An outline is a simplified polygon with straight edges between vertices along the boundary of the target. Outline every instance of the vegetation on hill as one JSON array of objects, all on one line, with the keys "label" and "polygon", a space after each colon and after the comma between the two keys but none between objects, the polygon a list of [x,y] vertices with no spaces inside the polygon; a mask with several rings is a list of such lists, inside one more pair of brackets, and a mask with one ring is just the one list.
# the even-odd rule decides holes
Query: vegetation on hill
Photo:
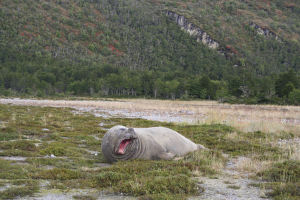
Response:
[{"label": "vegetation on hill", "polygon": [[[142,96],[156,98],[186,98],[215,99],[225,101],[253,103],[285,103],[300,104],[300,85],[299,80],[300,58],[299,54],[300,50],[300,6],[299,2],[291,0],[282,2],[278,0],[244,1],[233,0],[229,1],[211,0],[196,1],[190,0],[181,1],[157,0],[128,1],[114,0],[72,0],[39,1],[29,0],[16,1],[2,0],[0,4],[0,95],[14,95],[27,94],[36,96],[55,95],[122,96]],[[166,16],[166,10],[171,10],[184,16],[219,42],[221,50],[231,52],[225,56],[197,41]],[[255,24],[263,30],[268,30],[275,34],[279,39],[264,34],[260,35],[251,23]]]}]

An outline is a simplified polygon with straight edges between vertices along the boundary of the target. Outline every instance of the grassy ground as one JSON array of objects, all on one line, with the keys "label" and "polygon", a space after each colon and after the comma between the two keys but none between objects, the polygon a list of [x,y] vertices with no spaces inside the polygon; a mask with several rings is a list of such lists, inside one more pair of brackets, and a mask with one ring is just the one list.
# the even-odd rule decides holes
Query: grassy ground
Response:
[{"label": "grassy ground", "polygon": [[97,109],[108,112],[117,112],[124,116],[129,113],[138,118],[148,119],[152,119],[156,121],[161,121],[162,117],[169,116],[162,121],[186,122],[199,125],[200,124],[212,124],[219,123],[234,127],[241,131],[246,132],[262,131],[268,133],[280,132],[282,131],[296,133],[300,138],[300,107],[298,106],[255,105],[227,104],[219,103],[215,101],[182,101],[139,99],[120,99],[78,98],[56,100],[42,99],[38,100],[30,99],[0,99],[0,103],[5,104],[10,103],[14,105],[24,105],[62,107],[91,108],[97,113]]},{"label": "grassy ground", "polygon": [[[45,190],[55,189],[66,191],[73,189],[93,189],[102,190],[111,193],[123,193],[143,199],[182,199],[200,194],[202,190],[197,182],[196,176],[213,176],[221,172],[227,159],[237,156],[245,156],[250,158],[250,163],[240,169],[250,171],[255,169],[256,174],[254,178],[262,178],[266,181],[257,187],[268,187],[274,190],[268,195],[278,199],[299,199],[300,161],[290,159],[293,155],[293,151],[286,151],[273,144],[278,140],[291,139],[295,137],[292,133],[281,132],[276,134],[257,132],[246,133],[225,125],[214,124],[210,125],[182,125],[135,119],[112,118],[106,119],[86,113],[78,115],[72,109],[23,106],[0,105],[0,199],[11,199],[16,197],[31,196]],[[101,154],[101,139],[108,128],[120,124],[130,127],[140,127],[165,126],[173,129],[181,133],[195,142],[203,144],[211,150],[191,153],[178,161],[141,161],[141,160],[121,162],[111,165],[106,164]],[[74,196],[75,199],[93,199],[93,196]],[[257,169],[255,163],[264,164],[261,168]],[[225,158],[223,153],[229,154],[229,158]]]}]

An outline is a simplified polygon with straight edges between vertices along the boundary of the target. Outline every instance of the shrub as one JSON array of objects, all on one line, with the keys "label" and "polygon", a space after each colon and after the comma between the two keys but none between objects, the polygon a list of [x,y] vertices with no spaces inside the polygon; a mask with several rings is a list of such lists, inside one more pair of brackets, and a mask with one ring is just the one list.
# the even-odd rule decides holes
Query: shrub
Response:
[{"label": "shrub", "polygon": [[300,105],[300,89],[294,89],[294,90],[290,92],[289,97],[289,101],[291,104]]},{"label": "shrub", "polygon": [[264,179],[269,181],[276,182],[287,182],[285,183],[294,182],[292,183],[299,181],[300,179],[300,161],[289,160],[287,161],[278,163],[274,165],[269,169],[265,171],[260,173]]}]

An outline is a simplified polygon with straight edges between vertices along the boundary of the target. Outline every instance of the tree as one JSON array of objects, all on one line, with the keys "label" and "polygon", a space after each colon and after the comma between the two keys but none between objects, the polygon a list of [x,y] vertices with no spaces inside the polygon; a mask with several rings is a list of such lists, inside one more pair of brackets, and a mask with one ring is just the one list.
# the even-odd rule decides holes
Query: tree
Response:
[{"label": "tree", "polygon": [[89,87],[87,82],[85,81],[74,81],[76,82],[72,82],[70,85],[70,90],[76,95],[81,95],[88,94],[89,92]]},{"label": "tree", "polygon": [[280,74],[278,78],[275,83],[275,88],[276,94],[280,97],[288,97],[289,93],[296,87],[297,88],[299,84],[298,83],[297,77],[295,72],[292,70],[288,71],[290,72]]},{"label": "tree", "polygon": [[169,95],[170,93],[171,98],[174,100],[176,96],[177,89],[180,83],[176,80],[171,80],[173,81],[167,81],[165,85],[166,85],[166,90]]},{"label": "tree", "polygon": [[156,97],[161,96],[163,95],[162,93],[164,90],[164,84],[162,80],[160,79],[156,79],[154,83],[154,90],[153,88],[154,92],[153,90],[154,94],[154,98],[158,98]]},{"label": "tree", "polygon": [[192,96],[202,99],[214,99],[216,98],[217,84],[214,82],[210,80],[208,76],[204,76],[199,79],[193,80],[192,79],[190,83],[190,87],[189,91]]},{"label": "tree", "polygon": [[259,92],[258,96],[259,100],[258,101],[262,103],[265,102],[269,101],[273,98],[275,94],[274,81],[271,77],[266,77],[261,79],[260,79],[258,83],[259,87]]},{"label": "tree", "polygon": [[243,92],[240,87],[242,84],[241,79],[240,81],[239,77],[235,77],[231,78],[228,82],[228,89],[230,94],[234,96],[239,97],[243,94]]},{"label": "tree", "polygon": [[300,89],[297,89],[293,90],[291,93],[290,91],[289,98],[289,102],[296,105],[300,105]]}]

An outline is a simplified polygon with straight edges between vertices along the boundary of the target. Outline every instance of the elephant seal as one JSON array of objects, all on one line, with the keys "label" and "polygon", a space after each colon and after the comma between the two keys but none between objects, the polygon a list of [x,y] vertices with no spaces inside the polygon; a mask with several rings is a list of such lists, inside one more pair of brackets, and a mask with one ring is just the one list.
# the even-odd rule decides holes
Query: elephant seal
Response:
[{"label": "elephant seal", "polygon": [[183,136],[177,132],[168,128],[162,127],[140,128],[128,128],[124,126],[117,125],[108,130],[104,136],[102,140],[102,151],[104,156],[107,161],[111,163],[120,160],[138,159],[151,160],[161,160],[159,159],[168,160],[172,159],[176,156],[182,156],[190,152],[200,149],[207,149],[203,146],[195,143]]}]

